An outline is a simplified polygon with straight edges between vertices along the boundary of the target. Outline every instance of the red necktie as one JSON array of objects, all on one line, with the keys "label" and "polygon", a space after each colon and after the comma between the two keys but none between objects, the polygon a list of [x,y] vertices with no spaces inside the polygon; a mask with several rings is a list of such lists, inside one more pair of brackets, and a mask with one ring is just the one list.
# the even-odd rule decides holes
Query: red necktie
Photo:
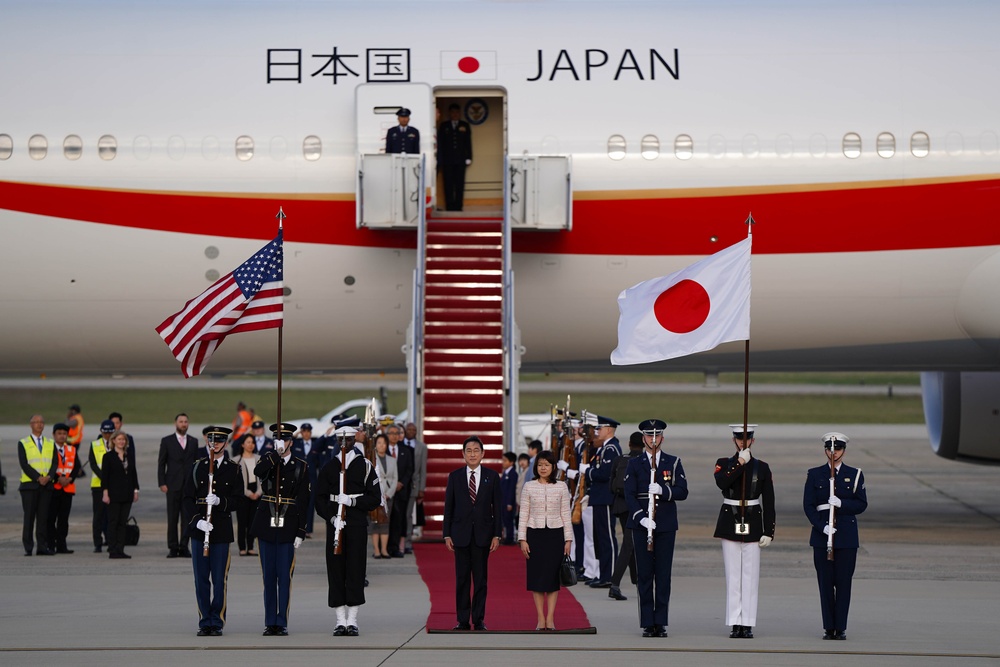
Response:
[{"label": "red necktie", "polygon": [[394,458],[396,458],[396,446],[393,446],[390,451],[390,455]]},{"label": "red necktie", "polygon": [[475,472],[473,470],[470,475],[469,484],[469,491],[470,499],[473,504],[476,502],[477,495],[476,486]]}]

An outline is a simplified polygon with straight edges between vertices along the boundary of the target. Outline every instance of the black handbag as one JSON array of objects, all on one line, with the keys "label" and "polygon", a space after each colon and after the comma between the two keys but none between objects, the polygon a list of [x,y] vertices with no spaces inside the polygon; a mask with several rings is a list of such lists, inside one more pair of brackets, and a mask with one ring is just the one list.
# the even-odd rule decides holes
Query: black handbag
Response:
[{"label": "black handbag", "polygon": [[0,476],[0,495],[6,495],[7,489],[7,480],[5,476]]},{"label": "black handbag", "polygon": [[577,572],[575,562],[568,556],[565,555],[560,567],[560,582],[562,586],[567,587],[576,585],[578,582]]},{"label": "black handbag", "polygon": [[125,528],[125,544],[129,546],[134,546],[139,543],[140,535],[140,529],[134,516],[130,516]]},{"label": "black handbag", "polygon": [[424,506],[423,502],[418,502],[415,506],[415,513],[416,515],[414,523],[415,526],[421,526],[421,527],[426,525],[426,519]]}]

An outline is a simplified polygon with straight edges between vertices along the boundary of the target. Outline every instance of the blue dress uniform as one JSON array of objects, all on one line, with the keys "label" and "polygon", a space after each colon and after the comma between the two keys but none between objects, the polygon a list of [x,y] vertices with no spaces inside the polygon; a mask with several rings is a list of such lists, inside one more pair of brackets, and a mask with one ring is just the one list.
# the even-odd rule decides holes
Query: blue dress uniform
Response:
[{"label": "blue dress uniform", "polygon": [[862,470],[841,463],[835,452],[845,450],[848,439],[841,433],[829,433],[823,436],[824,443],[828,448],[828,457],[837,465],[834,484],[836,496],[842,504],[834,509],[833,561],[827,558],[828,539],[823,529],[828,525],[831,494],[829,464],[808,470],[803,497],[803,509],[812,526],[810,538],[820,594],[825,639],[846,639],[846,629],[851,596],[851,588],[859,544],[857,516],[865,511],[868,503]]},{"label": "blue dress uniform", "polygon": [[[615,518],[611,510],[614,500],[610,485],[615,459],[622,454],[618,438],[612,437],[603,443],[596,451],[589,468],[585,472],[589,495],[589,504],[593,512],[593,533],[596,556],[599,562],[599,575],[597,580],[587,585],[597,588],[610,588],[618,550],[617,540],[614,525]],[[598,417],[598,426],[618,427],[619,422],[605,417]]]},{"label": "blue dress uniform", "polygon": [[[502,506],[501,513],[504,535],[503,544],[512,545],[516,543],[516,536],[514,522],[514,510],[517,506],[516,497],[516,491],[518,479],[516,465],[512,465],[501,473],[501,488]],[[510,511],[506,508],[510,506]]]},{"label": "blue dress uniform", "polygon": [[[398,125],[387,130],[385,152],[388,154],[397,154],[401,153],[412,154],[420,154],[420,132],[414,127]],[[404,117],[409,118],[410,114],[410,109],[402,108],[397,111],[397,117]]]},{"label": "blue dress uniform", "polygon": [[253,533],[258,539],[264,587],[265,636],[287,635],[287,622],[290,600],[291,581],[295,563],[294,552],[305,536],[306,513],[310,492],[307,463],[291,454],[290,446],[295,427],[288,424],[275,424],[270,427],[277,438],[290,444],[283,457],[273,448],[263,454],[253,473],[262,480],[262,494],[252,528]]},{"label": "blue dress uniform", "polygon": [[450,211],[459,211],[463,209],[466,164],[472,157],[471,126],[465,121],[459,119],[459,106],[453,103],[448,109],[452,118],[440,124],[437,137],[437,163],[442,172],[445,193],[446,209]]},{"label": "blue dress uniform", "polygon": [[[183,505],[185,515],[191,516],[190,526],[192,561],[199,614],[199,636],[220,636],[226,620],[227,581],[230,562],[230,546],[234,538],[231,512],[236,509],[244,493],[243,478],[238,465],[224,456],[225,444],[232,429],[221,427],[212,427],[207,434],[211,443],[220,443],[223,457],[215,461],[211,487],[209,483],[209,456],[195,462],[191,474],[186,476],[183,488]],[[211,523],[208,556],[204,555],[205,534],[199,526],[203,520]],[[212,506],[210,521],[207,516],[208,505],[206,499],[211,493],[218,498],[218,504]]]},{"label": "blue dress uniform", "polygon": [[[656,497],[652,551],[648,547],[648,529],[640,523],[648,517],[649,488],[653,464],[647,446],[643,454],[630,460],[626,473],[624,493],[629,512],[627,527],[632,531],[638,583],[640,622],[645,637],[667,637],[667,632],[672,562],[676,532],[678,528],[676,502],[688,498],[687,480],[680,459],[656,449],[655,481],[662,487],[662,494]],[[660,420],[646,420],[638,426],[641,431],[661,432],[666,425]]]}]

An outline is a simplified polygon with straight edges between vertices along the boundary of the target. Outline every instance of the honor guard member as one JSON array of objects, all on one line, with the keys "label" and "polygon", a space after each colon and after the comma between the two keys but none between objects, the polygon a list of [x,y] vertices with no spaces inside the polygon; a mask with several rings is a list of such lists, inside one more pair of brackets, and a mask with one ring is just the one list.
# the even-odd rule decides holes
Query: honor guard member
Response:
[{"label": "honor guard member", "polygon": [[599,563],[599,573],[597,579],[588,583],[591,588],[610,588],[617,557],[618,548],[615,527],[615,518],[611,510],[615,499],[610,484],[614,462],[621,453],[619,441],[615,436],[615,429],[620,425],[616,420],[598,415],[594,438],[600,443],[589,464],[579,464],[579,472],[586,477],[589,496],[588,506],[593,510],[593,537],[596,556]]},{"label": "honor guard member", "polygon": [[43,435],[45,421],[41,415],[36,414],[31,417],[29,424],[31,434],[19,441],[18,448],[19,467],[21,471],[19,490],[22,502],[23,518],[22,541],[26,556],[31,556],[35,545],[32,533],[37,541],[37,555],[53,555],[53,551],[48,548],[47,526],[52,490],[52,483],[57,467],[54,440]]},{"label": "honor guard member", "polygon": [[325,439],[315,439],[312,434],[313,429],[311,423],[303,423],[299,429],[300,437],[293,440],[292,447],[293,455],[306,461],[310,479],[310,487],[311,491],[309,505],[306,511],[306,537],[311,538],[314,526],[315,504],[318,474],[327,461],[328,453],[326,449]]},{"label": "honor guard member", "polygon": [[191,515],[191,551],[199,618],[198,636],[221,636],[225,622],[228,574],[230,563],[230,545],[233,541],[232,513],[243,496],[243,477],[237,464],[228,459],[225,453],[226,444],[233,429],[211,425],[208,429],[209,453],[194,463],[191,473],[185,479],[183,500],[186,506],[186,514]]},{"label": "honor guard member", "polygon": [[825,640],[845,640],[851,596],[851,588],[859,544],[857,516],[865,511],[868,503],[862,470],[842,463],[849,437],[839,432],[831,432],[821,436],[828,463],[808,470],[803,497],[803,509],[812,526],[810,544],[813,548],[813,558],[818,580]]},{"label": "honor guard member", "polygon": [[67,424],[60,423],[53,426],[53,435],[56,453],[57,466],[50,506],[48,526],[48,548],[60,554],[74,553],[67,547],[68,521],[76,491],[75,480],[83,474],[77,447],[68,444],[68,435],[70,428]]},{"label": "honor guard member", "polygon": [[730,638],[752,639],[758,603],[760,560],[760,548],[769,546],[775,534],[775,513],[773,480],[769,466],[751,454],[756,424],[747,425],[746,433],[742,424],[730,425],[736,452],[732,457],[717,459],[714,472],[715,480],[723,495],[723,504],[720,510],[714,537],[721,538],[727,588],[726,625],[731,626]]},{"label": "honor guard member", "polygon": [[667,633],[672,561],[677,527],[676,502],[688,498],[687,482],[680,459],[661,451],[665,421],[649,418],[638,425],[643,434],[644,454],[630,460],[626,475],[624,491],[629,514],[627,527],[632,531],[633,542],[637,571],[640,617],[643,637],[667,637]]},{"label": "honor guard member", "polygon": [[305,509],[308,505],[310,491],[307,465],[304,460],[292,456],[291,443],[295,428],[294,424],[271,424],[270,429],[274,435],[273,447],[263,452],[253,473],[262,481],[263,491],[251,529],[258,540],[264,587],[265,625],[264,636],[286,636],[290,600],[291,580],[295,563],[295,550],[304,542],[306,517]]},{"label": "honor guard member", "polygon": [[396,113],[399,124],[387,130],[385,152],[389,154],[420,154],[420,135],[417,129],[408,125],[411,113],[408,108],[400,108]]},{"label": "honor guard member", "polygon": [[571,419],[571,425],[574,429],[577,464],[577,470],[567,468],[566,473],[569,480],[576,480],[577,485],[573,495],[573,506],[571,510],[576,521],[576,503],[580,501],[581,507],[579,522],[573,522],[575,559],[575,563],[579,579],[585,583],[599,578],[599,565],[594,551],[593,530],[593,512],[587,503],[586,484],[578,479],[580,463],[591,461],[594,449],[585,436],[586,426],[597,426],[596,416],[585,412],[586,425],[583,419]]},{"label": "honor guard member", "polygon": [[326,558],[329,589],[328,604],[337,613],[333,636],[359,636],[357,616],[360,606],[365,603],[364,587],[366,574],[368,514],[382,503],[382,495],[377,472],[354,442],[357,428],[353,426],[342,426],[335,431],[337,443],[329,461],[320,472],[317,480],[316,509],[319,515],[330,524],[326,532]]},{"label": "honor guard member", "polygon": [[107,544],[107,506],[103,502],[103,492],[101,484],[101,480],[103,457],[112,447],[110,440],[111,434],[117,430],[112,419],[106,419],[100,425],[100,437],[91,443],[89,455],[89,464],[93,474],[91,478],[92,507],[93,513],[92,526],[94,553],[101,553],[103,544]]}]

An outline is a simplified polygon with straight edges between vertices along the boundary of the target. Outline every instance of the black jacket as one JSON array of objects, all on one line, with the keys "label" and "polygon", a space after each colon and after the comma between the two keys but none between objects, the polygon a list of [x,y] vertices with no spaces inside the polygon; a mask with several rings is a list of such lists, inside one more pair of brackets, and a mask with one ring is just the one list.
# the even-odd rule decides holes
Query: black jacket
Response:
[{"label": "black jacket", "polygon": [[[729,458],[718,459],[714,473],[716,484],[722,491],[724,499],[737,502],[743,500],[755,502],[744,507],[724,503],[720,510],[714,537],[741,542],[757,542],[763,534],[774,538],[776,518],[774,490],[772,476],[769,465],[753,456],[746,465],[739,465],[737,454]],[[749,524],[749,534],[736,534],[736,525],[741,519]]]},{"label": "black jacket", "polygon": [[499,474],[493,470],[481,466],[476,470],[481,473],[475,505],[471,501],[468,490],[467,466],[464,466],[450,473],[447,483],[442,533],[445,538],[450,537],[456,547],[464,548],[469,546],[474,542],[477,547],[488,547],[493,538],[500,538],[502,534],[502,524],[501,515],[502,503]]},{"label": "black jacket", "polygon": [[[219,505],[212,507],[211,521],[213,528],[210,534],[210,543],[232,543],[234,539],[231,513],[244,496],[243,476],[239,464],[227,458],[216,462],[213,478],[213,491],[220,500]],[[207,456],[196,461],[192,468],[192,472],[185,478],[183,503],[184,515],[191,516],[190,525],[192,538],[200,543],[204,541],[204,533],[196,527],[199,520],[206,519],[207,509],[205,502],[208,491],[209,460]]]},{"label": "black jacket", "polygon": [[[252,526],[253,533],[259,540],[282,543],[292,542],[297,537],[304,538],[310,490],[307,465],[304,460],[291,455],[287,463],[283,463],[276,450],[272,449],[263,453],[254,471],[255,475],[262,480],[262,494]],[[280,502],[275,502],[279,495],[275,493],[277,480],[280,476]],[[279,523],[272,519],[283,519]]]},{"label": "black jacket", "polygon": [[102,460],[101,488],[107,491],[111,502],[132,502],[134,498],[134,492],[139,488],[137,472],[134,458],[126,452],[127,467],[119,457],[116,450],[112,450],[106,453]]}]

